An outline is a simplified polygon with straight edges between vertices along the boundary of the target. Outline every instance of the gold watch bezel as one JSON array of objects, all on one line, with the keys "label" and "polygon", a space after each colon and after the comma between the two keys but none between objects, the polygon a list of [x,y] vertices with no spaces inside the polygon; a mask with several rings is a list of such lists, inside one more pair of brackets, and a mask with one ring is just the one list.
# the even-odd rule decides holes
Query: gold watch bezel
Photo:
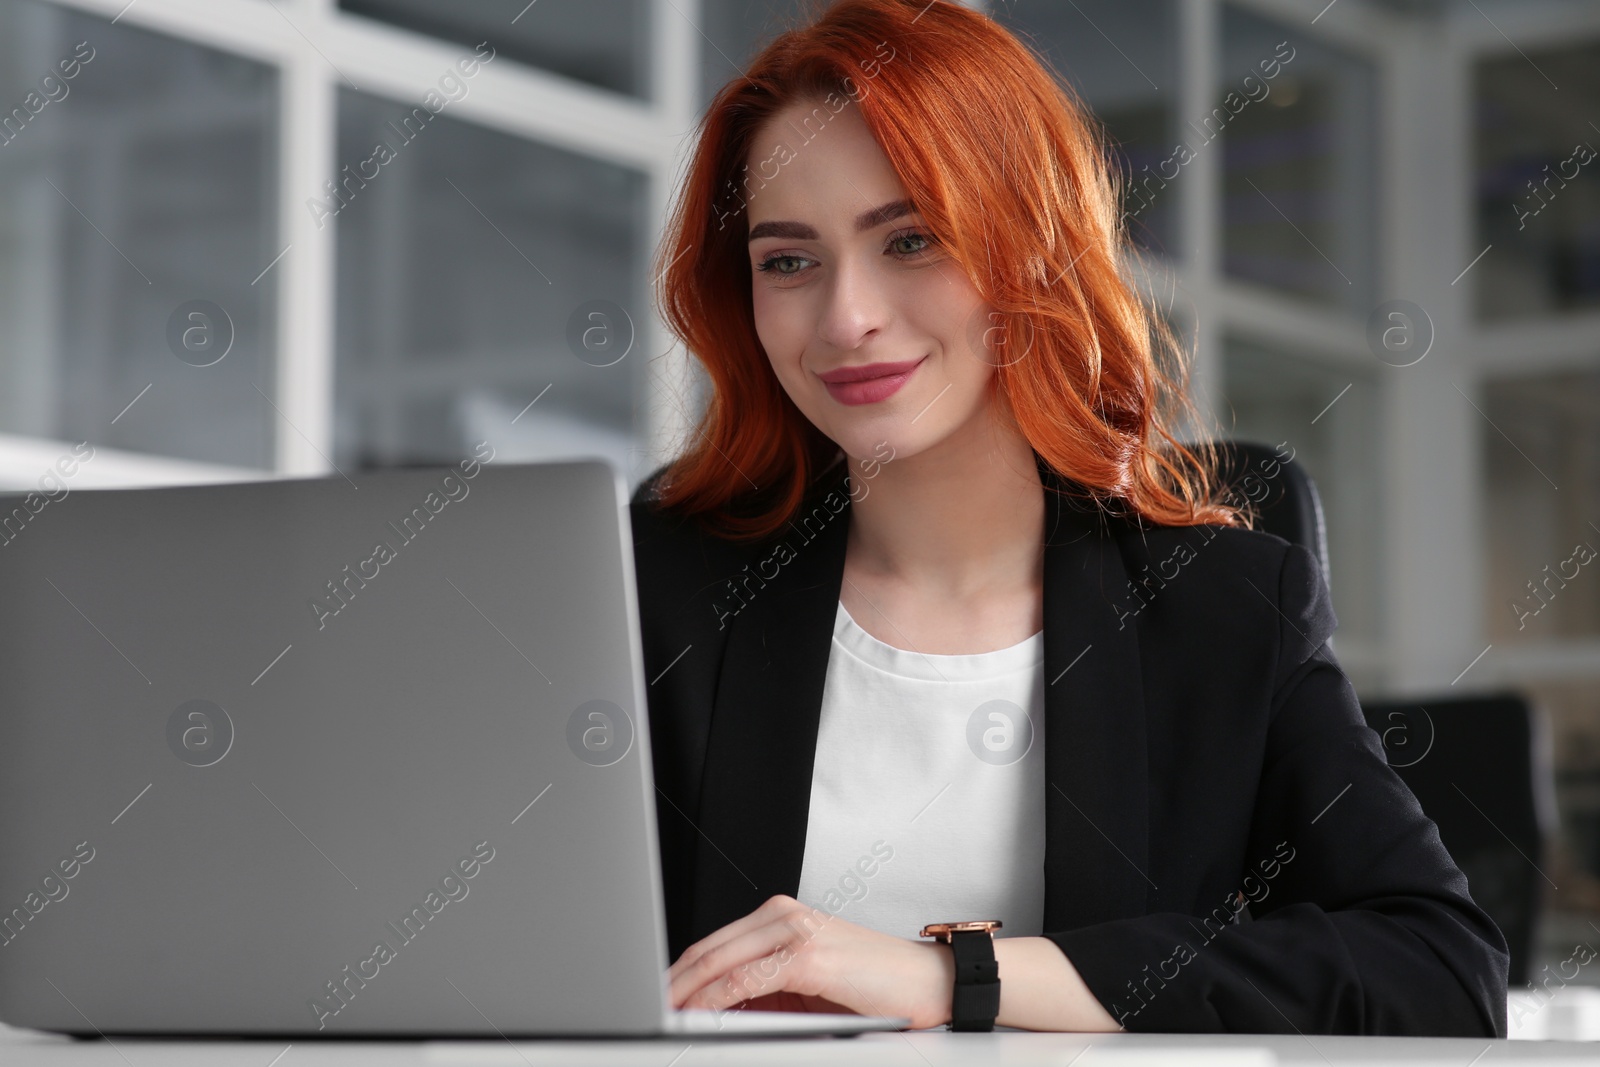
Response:
[{"label": "gold watch bezel", "polygon": [[1000,920],[974,920],[970,921],[932,923],[925,925],[919,933],[920,938],[933,938],[948,944],[953,933],[966,932],[988,932],[993,938],[993,932],[1003,926]]}]

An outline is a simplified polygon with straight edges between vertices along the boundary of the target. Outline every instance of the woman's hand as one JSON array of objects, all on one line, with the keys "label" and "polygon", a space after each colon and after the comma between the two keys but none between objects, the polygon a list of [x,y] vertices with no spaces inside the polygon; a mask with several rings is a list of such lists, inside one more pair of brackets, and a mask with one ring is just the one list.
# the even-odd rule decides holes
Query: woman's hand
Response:
[{"label": "woman's hand", "polygon": [[954,961],[949,946],[894,937],[861,927],[786,896],[774,896],[756,910],[689,947],[669,970],[671,1004],[674,1008],[726,1010],[742,1004],[756,1009],[849,1012],[871,1015],[910,1017],[912,1028],[930,1028],[949,1022],[954,974]]}]

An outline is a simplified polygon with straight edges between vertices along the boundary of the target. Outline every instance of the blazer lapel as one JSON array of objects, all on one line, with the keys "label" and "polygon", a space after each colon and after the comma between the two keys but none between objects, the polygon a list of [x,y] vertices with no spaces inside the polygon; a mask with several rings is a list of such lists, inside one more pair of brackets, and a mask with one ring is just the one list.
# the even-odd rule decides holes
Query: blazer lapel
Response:
[{"label": "blazer lapel", "polygon": [[[1045,931],[1058,931],[1146,913],[1147,893],[1157,888],[1149,877],[1146,725],[1137,626],[1131,618],[1121,630],[1117,604],[1131,604],[1127,572],[1105,516],[1097,507],[1047,491],[1044,584],[1046,794]],[[1072,487],[1054,475],[1039,457],[1040,475],[1046,486]]]},{"label": "blazer lapel", "polygon": [[691,937],[696,940],[750,912],[775,893],[793,895],[799,888],[807,826],[811,780],[825,679],[842,580],[851,509],[843,463],[820,486],[783,536],[753,553],[746,590],[745,605],[733,619],[714,699],[701,795]]}]

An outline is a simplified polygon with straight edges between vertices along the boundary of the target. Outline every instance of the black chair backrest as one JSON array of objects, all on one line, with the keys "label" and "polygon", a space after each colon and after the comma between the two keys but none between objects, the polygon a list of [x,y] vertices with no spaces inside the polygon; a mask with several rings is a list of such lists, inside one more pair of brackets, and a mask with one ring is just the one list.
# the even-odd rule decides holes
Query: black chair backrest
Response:
[{"label": "black chair backrest", "polygon": [[1224,495],[1228,503],[1253,504],[1257,517],[1255,527],[1307,548],[1320,563],[1325,581],[1331,584],[1323,509],[1315,484],[1288,444],[1276,447],[1248,441],[1222,441],[1217,443],[1219,482],[1230,487]]},{"label": "black chair backrest", "polygon": [[1553,782],[1530,703],[1519,695],[1509,693],[1482,697],[1366,703],[1363,708],[1368,723],[1382,738],[1391,766],[1414,792],[1426,814],[1437,824],[1443,844],[1467,877],[1472,897],[1500,927],[1510,947],[1510,983],[1525,984],[1531,969],[1537,924],[1548,882],[1544,856],[1545,832],[1552,818]]}]

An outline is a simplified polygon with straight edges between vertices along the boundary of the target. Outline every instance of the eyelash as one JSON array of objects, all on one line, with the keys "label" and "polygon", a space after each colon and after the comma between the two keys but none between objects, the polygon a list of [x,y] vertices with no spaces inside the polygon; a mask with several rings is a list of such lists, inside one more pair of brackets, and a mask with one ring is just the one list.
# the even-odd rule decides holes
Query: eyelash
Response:
[{"label": "eyelash", "polygon": [[[906,258],[921,255],[933,248],[937,243],[933,236],[921,231],[912,230],[894,234],[888,240],[888,244],[892,245],[896,242],[910,238],[920,238],[926,246],[913,252],[896,254]],[[755,269],[764,273],[773,273],[780,277],[794,277],[802,272],[796,271],[787,273],[774,271],[774,263],[787,259],[806,260],[807,257],[784,253],[770,255],[757,265]]]}]

